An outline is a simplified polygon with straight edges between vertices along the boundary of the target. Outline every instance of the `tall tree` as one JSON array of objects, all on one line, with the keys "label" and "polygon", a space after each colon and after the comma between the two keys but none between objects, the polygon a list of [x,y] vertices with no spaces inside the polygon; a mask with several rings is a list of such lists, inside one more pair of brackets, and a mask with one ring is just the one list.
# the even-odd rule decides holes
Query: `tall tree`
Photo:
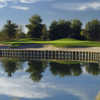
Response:
[{"label": "tall tree", "polygon": [[91,21],[86,24],[85,29],[88,33],[90,41],[91,40],[100,40],[100,21],[96,19],[95,19]]},{"label": "tall tree", "polygon": [[49,40],[49,33],[45,24],[43,26],[41,39],[44,40]]},{"label": "tall tree", "polygon": [[49,30],[50,34],[50,39],[53,40],[57,38],[57,21],[53,21],[50,26],[50,32]]},{"label": "tall tree", "polygon": [[31,38],[40,38],[42,34],[42,29],[43,25],[42,24],[42,20],[40,16],[39,15],[36,15],[32,16],[29,20],[30,24],[26,25],[26,26],[28,29],[28,36]]},{"label": "tall tree", "polygon": [[72,20],[71,24],[72,32],[72,36],[71,37],[73,38],[80,39],[80,35],[81,37],[80,33],[82,29],[82,22],[80,20],[76,19],[75,19],[73,20]]},{"label": "tall tree", "polygon": [[9,40],[10,39],[15,39],[17,31],[18,26],[14,23],[13,24],[11,20],[8,20],[6,24],[5,24],[3,29],[3,33],[5,33]]},{"label": "tall tree", "polygon": [[53,40],[57,39],[64,38],[68,37],[71,31],[71,29],[70,25],[71,25],[70,21],[63,20],[59,20],[57,23],[57,21],[53,21],[50,26],[50,39]]}]

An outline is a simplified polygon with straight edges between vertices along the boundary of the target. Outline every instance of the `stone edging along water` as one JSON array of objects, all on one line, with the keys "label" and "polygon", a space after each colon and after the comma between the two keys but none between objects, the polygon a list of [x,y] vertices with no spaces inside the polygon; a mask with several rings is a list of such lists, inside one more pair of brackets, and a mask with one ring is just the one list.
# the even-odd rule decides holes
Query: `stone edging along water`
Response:
[{"label": "stone edging along water", "polygon": [[88,47],[80,48],[82,47],[78,48],[60,48],[54,47],[51,45],[52,46],[45,45],[45,46],[38,48],[28,48],[30,47],[26,48],[8,48],[10,47],[6,48],[0,48],[0,56],[16,56],[16,57],[18,56],[31,57],[45,58],[49,59],[48,58],[56,59],[60,58],[58,59],[66,59],[81,60],[79,59],[84,60],[84,59],[86,60],[93,59],[91,60],[96,60],[100,59],[100,47]]}]

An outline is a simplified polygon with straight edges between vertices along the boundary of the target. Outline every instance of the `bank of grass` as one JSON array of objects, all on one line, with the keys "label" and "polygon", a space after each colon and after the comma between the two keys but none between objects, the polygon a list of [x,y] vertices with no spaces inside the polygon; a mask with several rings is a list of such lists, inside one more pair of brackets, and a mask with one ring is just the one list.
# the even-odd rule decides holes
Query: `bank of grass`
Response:
[{"label": "bank of grass", "polygon": [[53,63],[66,64],[79,64],[83,62],[75,61],[70,61],[58,60],[52,60],[49,62]]},{"label": "bank of grass", "polygon": [[24,39],[15,40],[9,41],[0,41],[0,44],[4,44],[14,46],[20,46],[26,44],[32,44],[36,43],[41,44],[48,44],[58,47],[100,47],[100,42],[94,41],[84,41],[73,39],[62,39],[50,41],[41,41],[28,38],[26,38]]}]

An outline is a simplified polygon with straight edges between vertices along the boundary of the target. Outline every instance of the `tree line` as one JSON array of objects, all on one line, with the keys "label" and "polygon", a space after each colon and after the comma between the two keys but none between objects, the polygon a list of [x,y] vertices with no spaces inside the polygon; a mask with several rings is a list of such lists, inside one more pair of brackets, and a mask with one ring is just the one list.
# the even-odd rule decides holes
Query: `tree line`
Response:
[{"label": "tree line", "polygon": [[2,30],[0,32],[0,40],[10,40],[22,38],[29,38],[41,40],[54,40],[64,38],[72,38],[82,40],[90,40],[99,41],[100,39],[100,20],[96,19],[90,20],[92,21],[87,22],[84,28],[81,26],[83,26],[82,22],[78,19],[68,20],[61,19],[57,21],[56,20],[52,21],[52,22],[48,28],[47,29],[47,25],[42,23],[43,20],[42,20],[41,16],[37,15],[32,16],[29,20],[29,24],[25,25],[28,31],[26,35],[24,31],[23,30],[23,26],[19,25],[18,26],[15,22],[14,24],[11,20],[8,20],[6,24],[4,25]]}]

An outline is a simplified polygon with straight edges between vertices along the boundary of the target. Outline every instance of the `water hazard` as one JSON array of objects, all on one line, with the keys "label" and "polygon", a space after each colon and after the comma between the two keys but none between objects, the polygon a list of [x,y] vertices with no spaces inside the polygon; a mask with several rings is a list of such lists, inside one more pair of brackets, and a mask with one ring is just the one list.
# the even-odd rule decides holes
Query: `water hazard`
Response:
[{"label": "water hazard", "polygon": [[[19,54],[19,56],[9,55],[8,56],[4,54],[0,56],[0,100],[99,100],[100,98],[100,65],[99,61],[98,56],[82,56],[82,53],[80,57],[92,57],[96,59],[85,60],[80,58],[73,60],[76,57],[74,56],[73,58],[71,54],[70,54],[66,56],[66,59],[62,58],[56,59],[48,59],[49,57],[44,58],[35,56],[35,57],[25,55],[23,56]],[[67,58],[68,56],[68,60]]]}]

